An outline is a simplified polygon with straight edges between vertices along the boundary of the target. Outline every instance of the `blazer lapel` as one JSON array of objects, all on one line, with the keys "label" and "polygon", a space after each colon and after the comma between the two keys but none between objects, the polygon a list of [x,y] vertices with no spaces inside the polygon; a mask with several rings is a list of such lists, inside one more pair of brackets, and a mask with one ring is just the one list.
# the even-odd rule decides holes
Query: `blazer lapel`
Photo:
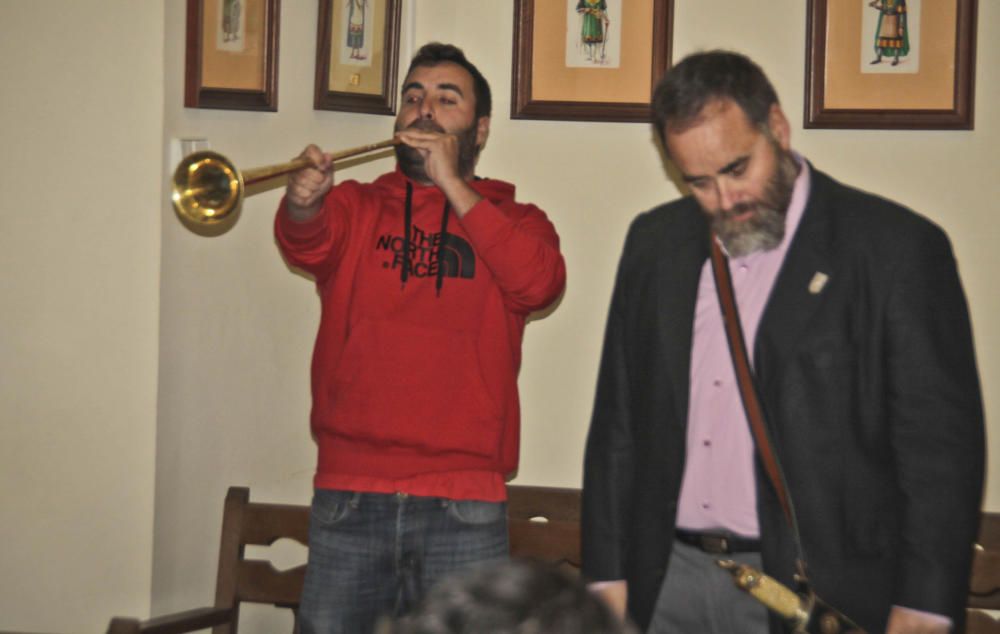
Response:
[{"label": "blazer lapel", "polygon": [[830,205],[833,181],[810,166],[812,181],[809,199],[798,229],[782,265],[763,314],[754,345],[755,373],[762,384],[767,384],[795,348],[800,337],[804,334],[812,316],[822,303],[825,285],[838,274],[833,267],[830,244],[832,238]]},{"label": "blazer lapel", "polygon": [[665,241],[664,253],[660,259],[658,269],[657,332],[662,334],[665,359],[668,373],[667,381],[673,391],[673,402],[676,408],[674,419],[686,424],[689,398],[690,362],[695,308],[699,280],[702,268],[708,257],[708,232],[707,223],[699,210],[696,221],[690,224],[691,231],[683,235],[678,234]]}]

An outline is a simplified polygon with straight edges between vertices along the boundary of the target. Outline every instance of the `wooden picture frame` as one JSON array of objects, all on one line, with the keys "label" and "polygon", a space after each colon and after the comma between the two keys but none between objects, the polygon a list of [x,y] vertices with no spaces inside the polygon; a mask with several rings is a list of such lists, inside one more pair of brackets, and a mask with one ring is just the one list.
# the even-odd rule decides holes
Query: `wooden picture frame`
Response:
[{"label": "wooden picture frame", "polygon": [[809,0],[808,8],[804,128],[874,129],[972,129],[974,125],[974,90],[977,0],[901,0],[854,0]]},{"label": "wooden picture frame", "polygon": [[401,0],[319,0],[319,7],[314,108],[318,110],[328,110],[390,115],[395,115],[400,31]]},{"label": "wooden picture frame", "polygon": [[280,0],[187,0],[187,15],[185,91],[185,107],[242,110],[277,111],[278,55]]},{"label": "wooden picture frame", "polygon": [[[515,0],[511,118],[516,119],[646,122],[651,120],[649,105],[653,87],[670,65],[673,23],[673,0]],[[585,4],[596,5],[589,19]],[[567,37],[553,37],[553,33],[565,33]]]}]

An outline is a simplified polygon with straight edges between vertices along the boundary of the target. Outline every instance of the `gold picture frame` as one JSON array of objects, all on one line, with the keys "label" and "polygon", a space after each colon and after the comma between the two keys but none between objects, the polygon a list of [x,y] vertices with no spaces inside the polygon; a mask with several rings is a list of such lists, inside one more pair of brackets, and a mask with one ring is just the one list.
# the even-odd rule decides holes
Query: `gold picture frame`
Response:
[{"label": "gold picture frame", "polygon": [[185,107],[194,108],[277,111],[278,53],[280,0],[188,0],[187,12],[185,83]]},{"label": "gold picture frame", "polygon": [[808,13],[804,128],[883,129],[972,129],[974,125],[974,89],[977,0],[809,0]]},{"label": "gold picture frame", "polygon": [[401,0],[320,0],[319,7],[314,109],[389,115],[395,115],[400,28]]},{"label": "gold picture frame", "polygon": [[651,121],[649,105],[653,87],[670,65],[674,0],[515,0],[511,118],[522,119],[646,122]]}]

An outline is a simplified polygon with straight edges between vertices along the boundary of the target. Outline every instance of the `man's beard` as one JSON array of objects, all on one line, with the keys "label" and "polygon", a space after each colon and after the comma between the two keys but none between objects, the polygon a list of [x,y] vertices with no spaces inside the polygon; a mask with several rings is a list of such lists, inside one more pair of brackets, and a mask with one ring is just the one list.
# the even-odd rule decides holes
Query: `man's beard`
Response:
[{"label": "man's beard", "polygon": [[[459,173],[466,178],[473,176],[475,164],[479,149],[476,144],[477,138],[477,127],[474,122],[468,127],[455,133],[459,142],[458,167]],[[395,153],[401,171],[412,180],[424,184],[431,183],[426,171],[424,158],[418,149],[400,143],[395,146]],[[431,119],[418,119],[405,128],[446,133],[443,127]],[[398,131],[404,128],[397,124],[394,130]]]},{"label": "man's beard", "polygon": [[[772,250],[780,245],[785,235],[785,220],[798,171],[798,166],[791,154],[774,143],[774,148],[777,154],[776,166],[761,198],[755,201],[738,203],[728,211],[718,210],[712,215],[711,228],[721,241],[730,257],[742,257],[756,252]],[[748,219],[740,221],[734,218],[748,211],[752,213]]]}]

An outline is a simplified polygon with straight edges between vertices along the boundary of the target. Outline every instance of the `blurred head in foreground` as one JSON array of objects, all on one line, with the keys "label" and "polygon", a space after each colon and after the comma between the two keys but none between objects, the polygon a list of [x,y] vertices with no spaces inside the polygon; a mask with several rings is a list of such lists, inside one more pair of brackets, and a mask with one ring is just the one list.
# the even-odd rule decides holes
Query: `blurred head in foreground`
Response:
[{"label": "blurred head in foreground", "polygon": [[633,634],[634,630],[619,621],[604,604],[580,582],[550,565],[528,560],[512,560],[475,568],[448,578],[432,589],[414,612],[387,629],[392,634],[470,634],[474,633],[513,634]]}]

